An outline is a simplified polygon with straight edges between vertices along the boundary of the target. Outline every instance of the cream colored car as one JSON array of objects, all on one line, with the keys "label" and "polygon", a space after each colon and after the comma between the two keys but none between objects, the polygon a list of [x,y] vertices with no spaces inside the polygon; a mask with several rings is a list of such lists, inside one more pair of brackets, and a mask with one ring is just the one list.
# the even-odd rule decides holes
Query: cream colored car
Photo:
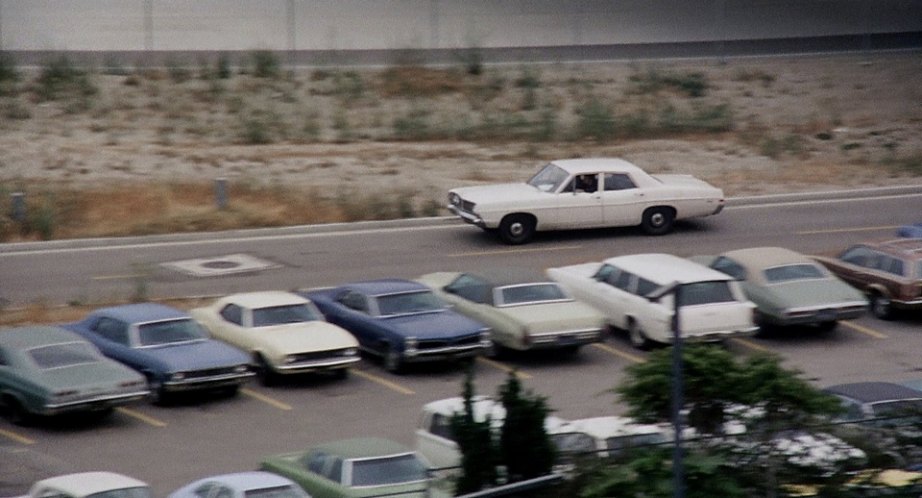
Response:
[{"label": "cream colored car", "polygon": [[325,321],[322,314],[309,300],[292,293],[280,291],[268,291],[234,294],[219,299],[209,306],[193,309],[190,313],[215,337],[250,353],[256,370],[264,384],[270,383],[279,375],[329,371],[340,377],[346,377],[349,367],[360,360],[357,341],[350,333],[337,326]]}]

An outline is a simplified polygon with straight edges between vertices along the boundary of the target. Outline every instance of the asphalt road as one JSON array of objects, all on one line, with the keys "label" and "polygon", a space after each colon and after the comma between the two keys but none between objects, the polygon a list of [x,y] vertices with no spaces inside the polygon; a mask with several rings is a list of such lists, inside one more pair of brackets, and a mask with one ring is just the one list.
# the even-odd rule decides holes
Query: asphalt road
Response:
[{"label": "asphalt road", "polygon": [[[331,285],[355,279],[386,276],[409,277],[436,270],[488,270],[508,266],[537,272],[548,267],[638,252],[669,252],[683,256],[714,253],[741,247],[779,245],[809,253],[833,252],[859,240],[892,236],[897,225],[917,221],[922,209],[922,186],[836,195],[737,199],[719,216],[680,224],[672,235],[648,238],[635,228],[543,234],[533,245],[506,247],[472,227],[442,219],[389,223],[99,241],[0,245],[0,295],[15,306],[41,299],[51,302],[127,297],[136,281],[135,273],[149,271],[146,281],[152,295],[158,297]],[[24,428],[0,422],[0,481],[9,484],[0,495],[16,490],[14,481],[62,471],[104,469],[125,473],[149,481],[160,496],[187,482],[206,475],[255,468],[262,456],[303,448],[322,441],[358,435],[385,436],[410,444],[421,404],[461,393],[462,372],[450,366],[418,368],[398,377],[387,373],[374,361],[363,361],[346,381],[306,376],[270,389],[252,383],[237,398],[195,400],[166,408],[143,404],[120,410],[103,423],[56,423]],[[922,377],[917,353],[922,347],[922,316],[908,316],[889,323],[868,317],[842,324],[830,335],[807,331],[734,341],[729,349],[740,356],[762,351],[782,354],[788,366],[798,368],[819,386],[858,380],[904,380]],[[631,348],[625,337],[616,335],[570,359],[546,355],[476,362],[476,383],[479,393],[492,394],[513,368],[522,375],[525,387],[546,396],[559,416],[574,418],[620,413],[621,408],[608,390],[622,378],[624,368],[645,356]],[[174,261],[244,253],[278,265],[275,269],[218,277],[193,277],[161,265]]]}]

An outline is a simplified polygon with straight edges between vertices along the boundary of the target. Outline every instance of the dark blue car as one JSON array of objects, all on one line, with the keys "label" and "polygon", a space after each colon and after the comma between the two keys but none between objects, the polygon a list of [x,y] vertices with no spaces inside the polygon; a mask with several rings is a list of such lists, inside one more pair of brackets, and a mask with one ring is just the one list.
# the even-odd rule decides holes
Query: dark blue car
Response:
[{"label": "dark blue car", "polygon": [[81,321],[63,325],[96,345],[104,355],[125,364],[141,373],[147,378],[153,401],[160,402],[171,393],[196,390],[220,390],[231,394],[236,393],[242,383],[253,374],[248,368],[249,356],[232,346],[209,338],[201,326],[187,313],[168,306],[152,303],[141,303],[96,309]]},{"label": "dark blue car", "polygon": [[490,330],[485,325],[452,311],[426,286],[414,281],[399,279],[385,279],[348,284],[334,288],[299,292],[304,296],[313,301],[329,321],[351,332],[358,340],[363,351],[382,357],[386,370],[399,373],[404,363],[468,359],[482,353],[490,344]]}]

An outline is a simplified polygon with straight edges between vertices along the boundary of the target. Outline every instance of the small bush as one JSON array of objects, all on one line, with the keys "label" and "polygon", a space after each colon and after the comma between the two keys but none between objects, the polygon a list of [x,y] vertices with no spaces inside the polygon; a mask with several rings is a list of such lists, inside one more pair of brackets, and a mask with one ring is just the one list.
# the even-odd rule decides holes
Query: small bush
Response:
[{"label": "small bush", "polygon": [[576,138],[592,138],[598,140],[606,140],[614,137],[617,128],[616,127],[615,117],[611,109],[596,97],[592,97],[577,109],[578,119],[575,132]]},{"label": "small bush", "polygon": [[18,99],[5,99],[0,102],[0,115],[8,119],[17,120],[23,120],[30,119],[32,115],[31,111],[27,105]]},{"label": "small bush", "polygon": [[422,109],[417,109],[411,111],[405,115],[395,119],[393,124],[394,134],[394,138],[398,140],[423,140],[429,137],[431,134],[430,126],[428,120],[430,112]]},{"label": "small bush", "polygon": [[91,82],[86,72],[76,68],[66,56],[61,56],[50,61],[43,67],[36,81],[36,93],[42,101],[55,100],[67,97],[87,98],[98,93],[98,89]]},{"label": "small bush", "polygon": [[253,68],[253,75],[260,78],[275,79],[281,75],[281,68],[279,60],[274,52],[267,50],[257,50],[252,53],[251,57]]},{"label": "small bush", "polygon": [[641,94],[656,94],[668,88],[694,98],[701,97],[707,93],[709,86],[705,74],[698,72],[692,72],[683,74],[673,73],[664,73],[650,67],[646,72],[639,72],[630,76],[629,80],[632,85],[632,93]]}]

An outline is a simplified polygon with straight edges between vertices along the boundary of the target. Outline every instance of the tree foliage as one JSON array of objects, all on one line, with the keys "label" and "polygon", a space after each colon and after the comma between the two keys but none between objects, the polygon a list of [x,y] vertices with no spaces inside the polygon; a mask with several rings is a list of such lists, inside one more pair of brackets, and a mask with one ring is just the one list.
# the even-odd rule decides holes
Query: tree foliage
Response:
[{"label": "tree foliage", "polygon": [[492,427],[492,421],[488,415],[486,419],[482,421],[475,420],[473,406],[474,390],[473,386],[472,373],[468,370],[463,387],[463,396],[464,411],[453,414],[450,422],[452,431],[461,453],[461,463],[462,473],[456,483],[456,493],[461,494],[474,492],[495,484],[497,480],[498,451],[493,439]]},{"label": "tree foliage", "polygon": [[530,392],[523,392],[521,384],[515,372],[511,372],[505,384],[500,389],[499,395],[506,412],[506,416],[502,429],[500,440],[500,451],[510,481],[521,480],[537,477],[550,473],[555,459],[555,450],[545,428],[545,420],[550,411],[545,398]]}]

